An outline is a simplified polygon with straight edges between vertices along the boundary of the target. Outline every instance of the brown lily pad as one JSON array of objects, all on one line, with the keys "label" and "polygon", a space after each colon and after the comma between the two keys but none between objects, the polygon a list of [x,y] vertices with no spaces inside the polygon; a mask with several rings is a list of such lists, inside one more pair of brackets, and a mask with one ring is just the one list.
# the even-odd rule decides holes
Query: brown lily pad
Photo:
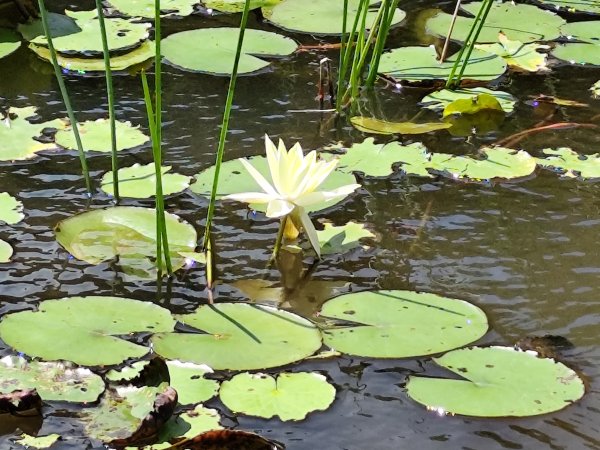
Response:
[{"label": "brown lily pad", "polygon": [[193,438],[183,440],[171,446],[166,450],[265,450],[283,450],[285,447],[278,443],[266,439],[256,434],[244,431],[232,430],[212,430],[201,434]]}]

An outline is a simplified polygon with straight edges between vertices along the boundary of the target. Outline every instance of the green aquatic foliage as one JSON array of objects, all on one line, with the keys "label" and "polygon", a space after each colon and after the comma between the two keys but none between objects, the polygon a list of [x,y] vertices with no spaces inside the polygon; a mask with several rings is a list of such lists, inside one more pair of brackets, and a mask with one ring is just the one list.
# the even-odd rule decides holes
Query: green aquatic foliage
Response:
[{"label": "green aquatic foliage", "polygon": [[[47,15],[50,37],[55,38],[80,32],[81,29],[73,18],[63,14],[48,12]],[[18,24],[17,29],[26,41],[31,41],[36,38],[45,36],[45,32],[42,20],[32,20],[27,22]]]},{"label": "green aquatic foliage", "polygon": [[28,449],[46,449],[50,447],[56,443],[62,437],[57,434],[52,434],[44,436],[39,436],[35,437],[27,434],[21,434],[19,439],[14,442]]},{"label": "green aquatic foliage", "polygon": [[[71,367],[67,364],[54,362],[41,362],[35,361],[27,362],[24,358],[17,356],[6,356],[0,360],[0,392],[5,394],[18,390],[35,389],[43,401],[95,402],[106,387],[101,377],[92,372],[88,368]],[[30,334],[38,331],[27,330]]]},{"label": "green aquatic foliage", "polygon": [[[442,63],[438,62],[438,57],[434,47],[410,46],[392,50],[382,55],[379,67],[380,72],[398,81],[418,82],[447,79],[451,72],[454,64],[456,55],[451,56]],[[461,80],[491,81],[499,77],[505,72],[507,67],[506,63],[501,57],[478,50],[474,50]]]},{"label": "green aquatic foliage", "polygon": [[321,249],[321,254],[341,254],[356,248],[369,248],[359,242],[364,238],[375,238],[376,236],[370,231],[364,225],[351,221],[342,226],[335,226],[330,223],[324,223],[324,230],[318,230],[317,233]]},{"label": "green aquatic foliage", "polygon": [[600,97],[600,80],[595,83],[594,83],[590,89],[591,92],[593,97],[596,98]]},{"label": "green aquatic foliage", "polygon": [[112,369],[106,373],[104,377],[107,381],[119,383],[119,382],[130,381],[135,379],[141,375],[148,365],[150,361],[144,360],[142,361],[137,361],[129,365],[120,368]]},{"label": "green aquatic foliage", "polygon": [[558,9],[569,12],[582,13],[596,14],[600,14],[600,2],[597,0],[578,0],[575,2],[572,0],[536,0],[544,6],[548,7],[554,10]]},{"label": "green aquatic foliage", "polygon": [[[221,12],[234,13],[242,12],[244,8],[245,0],[202,0],[202,4],[208,9],[216,10]],[[250,0],[250,9],[254,9],[273,6],[280,2],[282,0]]]},{"label": "green aquatic foliage", "polygon": [[183,405],[193,404],[197,404],[208,400],[216,395],[220,386],[217,381],[204,378],[204,375],[214,372],[211,368],[205,365],[201,365],[187,362],[175,361],[167,361],[167,364],[171,380],[170,385],[177,391],[179,403]]},{"label": "green aquatic foliage", "polygon": [[15,51],[19,48],[21,44],[21,40],[16,32],[9,29],[4,28],[0,28],[0,59],[5,57],[9,55]]},{"label": "green aquatic foliage", "polygon": [[[78,123],[79,131],[83,145],[85,151],[93,151],[105,153],[111,152],[111,145],[110,122],[108,119],[97,119]],[[142,132],[138,126],[134,126],[128,121],[116,121],[117,144],[117,150],[120,151],[137,147],[143,145],[149,141],[149,137]],[[67,149],[76,149],[76,144],[70,125],[58,131],[55,136],[55,143]]]},{"label": "green aquatic foliage", "polygon": [[124,298],[96,296],[89,297],[71,297],[41,302],[37,311],[24,311],[5,315],[0,323],[0,338],[8,345],[30,356],[50,360],[65,360],[87,366],[118,364],[128,358],[144,356],[149,348],[119,338],[137,332],[164,332],[173,330],[175,322],[167,310],[151,303]]},{"label": "green aquatic foliage", "polygon": [[600,26],[600,21],[584,21],[580,22],[569,23],[561,27],[561,34],[569,39],[578,42],[572,42],[556,46],[551,53],[554,57],[566,61],[572,64],[576,64],[600,66],[600,38],[598,34],[598,30]]},{"label": "green aquatic foliage", "polygon": [[[527,43],[537,41],[548,41],[553,40],[560,36],[559,28],[567,22],[556,14],[532,5],[505,2],[503,3],[496,3],[492,6],[477,40],[478,43],[493,43],[497,41],[498,32],[502,31],[511,40]],[[452,14],[440,12],[426,22],[426,28],[427,32],[436,36],[446,37],[452,18]],[[474,18],[470,17],[458,16],[451,36],[453,40],[464,42],[475,22]],[[480,10],[482,2],[472,2],[462,5],[461,9],[472,17]]]},{"label": "green aquatic foliage", "polygon": [[436,111],[443,111],[448,104],[459,99],[471,99],[480,94],[487,94],[495,97],[498,101],[503,109],[507,114],[513,112],[516,99],[509,93],[502,91],[496,91],[481,87],[469,88],[452,90],[446,89],[439,90],[425,96],[420,102],[423,107],[429,109]]},{"label": "green aquatic foliage", "polygon": [[[149,198],[155,195],[156,189],[156,180],[154,164],[152,163],[144,165],[137,163],[132,166],[122,168],[118,170],[119,186],[119,192],[122,197],[139,198]],[[162,175],[163,195],[169,195],[179,193],[185,190],[190,185],[191,177],[175,173],[170,173],[172,166],[163,166],[161,169]],[[100,186],[103,191],[112,196],[114,191],[112,171],[104,174]]]},{"label": "green aquatic foliage", "polygon": [[310,412],[326,410],[334,400],[336,391],[323,375],[312,372],[299,372],[295,373],[281,373],[275,378],[265,374],[242,373],[234,376],[231,380],[223,382],[220,391],[220,399],[229,409],[235,412],[269,419],[277,415],[282,421],[303,420]]},{"label": "green aquatic foliage", "polygon": [[7,242],[3,240],[0,239],[0,263],[5,263],[9,262],[13,254],[13,249],[11,245]]},{"label": "green aquatic foliage", "polygon": [[[322,35],[342,35],[342,25],[344,13],[344,5],[343,1],[319,0],[312,0],[308,2],[304,0],[284,0],[270,7],[264,7],[262,11],[265,18],[275,25],[284,29],[304,33]],[[358,12],[361,0],[348,0],[346,20],[348,24],[352,24]],[[381,2],[378,0],[368,0],[369,10],[366,15],[366,29],[372,24],[377,14],[377,10],[370,8]],[[398,24],[406,17],[406,12],[396,8],[391,21],[392,26]]]},{"label": "green aquatic foliage", "polygon": [[456,374],[460,379],[433,378],[421,376],[411,376],[407,386],[408,395],[416,401],[441,414],[457,414],[482,417],[522,417],[549,413],[562,409],[581,398],[585,391],[583,382],[575,372],[563,364],[547,358],[541,358],[534,352],[529,351],[525,352],[509,347],[496,347],[482,348],[475,347],[451,352],[433,360],[439,365]]},{"label": "green aquatic foliage", "polygon": [[411,122],[394,122],[368,117],[355,116],[350,119],[353,126],[360,131],[365,133],[386,135],[399,134],[421,134],[449,128],[453,125],[442,122],[417,123]]},{"label": "green aquatic foliage", "polygon": [[[132,17],[154,18],[155,14],[155,0],[109,0],[108,3],[120,13]],[[198,4],[198,0],[160,0],[161,15],[164,17],[179,16],[190,16],[194,11],[194,6]]]},{"label": "green aquatic foliage", "polygon": [[577,178],[585,180],[600,178],[600,154],[597,153],[588,155],[580,154],[567,147],[562,147],[555,149],[548,148],[541,150],[546,156],[542,158],[536,158],[536,162],[540,167],[560,173],[563,178]]},{"label": "green aquatic foliage", "polygon": [[443,110],[443,117],[455,114],[465,115],[476,114],[482,111],[487,110],[499,111],[505,113],[499,101],[493,96],[485,93],[481,93],[469,98],[459,98],[449,103]]},{"label": "green aquatic foliage", "polygon": [[321,345],[321,337],[317,328],[309,321],[295,314],[269,307],[239,303],[220,303],[213,305],[202,305],[194,313],[175,317],[187,326],[199,330],[194,333],[159,333],[152,336],[153,351],[166,358],[207,365],[216,370],[253,370],[279,366],[298,361],[314,353]]},{"label": "green aquatic foliage", "polygon": [[529,72],[535,72],[547,69],[546,62],[547,53],[539,53],[539,50],[546,50],[551,47],[535,43],[525,44],[517,40],[509,40],[503,32],[499,32],[498,43],[486,44],[479,44],[475,47],[486,52],[495,54],[502,57],[510,67]]},{"label": "green aquatic foliage", "polygon": [[21,221],[25,217],[23,211],[23,206],[22,202],[16,199],[16,198],[5,192],[0,192],[0,221],[4,222],[7,224],[15,224]]},{"label": "green aquatic foliage", "polygon": [[323,329],[323,339],[325,344],[342,353],[367,357],[390,358],[404,358],[428,355],[448,351],[468,344],[482,337],[489,327],[485,313],[476,306],[467,302],[440,296],[436,294],[397,290],[387,291],[383,290],[353,293],[340,296],[328,301],[323,305],[320,316],[336,323]]},{"label": "green aquatic foliage", "polygon": [[[232,70],[235,57],[239,33],[238,28],[220,27],[222,28],[207,28],[185,31],[173,34],[163,40],[162,53],[166,62],[184,70],[222,75],[229,75]],[[293,39],[274,33],[260,30],[246,29],[244,37],[244,41],[240,58],[238,72],[240,74],[247,74],[266,68],[271,63],[264,58],[282,57],[290,55],[296,51],[298,45]]]}]

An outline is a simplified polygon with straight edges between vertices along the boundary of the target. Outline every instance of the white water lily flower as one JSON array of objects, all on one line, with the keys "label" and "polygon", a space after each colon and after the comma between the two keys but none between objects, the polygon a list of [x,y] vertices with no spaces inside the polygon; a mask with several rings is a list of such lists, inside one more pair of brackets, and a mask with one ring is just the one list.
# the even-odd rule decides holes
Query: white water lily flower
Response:
[{"label": "white water lily flower", "polygon": [[316,231],[306,211],[305,207],[323,202],[332,201],[345,197],[361,186],[357,184],[346,185],[330,191],[318,191],[317,189],[335,168],[338,160],[326,161],[317,159],[316,151],[312,151],[305,156],[298,142],[287,152],[284,143],[280,140],[277,148],[266,134],[265,143],[267,159],[273,186],[245,159],[240,159],[246,169],[258,184],[265,192],[249,192],[229,195],[224,198],[251,203],[267,203],[266,217],[278,218],[290,215],[299,218],[312,246],[320,258],[320,247]]}]

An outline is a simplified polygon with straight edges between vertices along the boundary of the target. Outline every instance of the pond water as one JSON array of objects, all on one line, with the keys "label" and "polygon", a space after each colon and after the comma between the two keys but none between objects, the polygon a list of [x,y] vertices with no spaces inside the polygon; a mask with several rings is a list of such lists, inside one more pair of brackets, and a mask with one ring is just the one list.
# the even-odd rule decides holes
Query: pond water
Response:
[{"label": "pond water", "polygon": [[[512,345],[526,336],[558,335],[573,343],[560,354],[561,360],[582,373],[588,385],[585,398],[557,413],[522,419],[485,419],[438,415],[408,399],[405,390],[406,377],[414,373],[442,374],[429,357],[406,360],[379,360],[344,356],[333,359],[307,361],[291,366],[290,370],[318,370],[338,388],[333,407],[297,423],[232,416],[217,399],[208,404],[223,411],[224,425],[255,431],[294,450],[319,449],[342,450],[415,448],[424,449],[600,449],[600,186],[595,183],[561,179],[554,173],[539,170],[532,178],[517,183],[489,185],[459,183],[442,178],[427,180],[396,175],[387,179],[362,179],[363,189],[329,212],[313,214],[314,219],[326,217],[338,225],[350,219],[366,223],[379,237],[371,249],[326,258],[307,273],[313,257],[300,261],[289,255],[278,268],[266,268],[277,229],[275,221],[249,215],[245,209],[233,203],[218,204],[214,233],[219,283],[214,292],[215,301],[247,298],[237,287],[240,280],[268,280],[283,288],[279,306],[306,316],[315,315],[324,300],[342,293],[383,288],[426,291],[470,301],[483,309],[490,319],[490,330],[478,344]],[[110,262],[95,266],[73,259],[56,243],[52,229],[57,222],[83,210],[110,206],[110,198],[100,193],[87,200],[76,153],[46,153],[27,162],[4,163],[0,175],[0,187],[23,201],[27,218],[17,225],[0,227],[0,236],[16,248],[12,261],[0,267],[0,314],[32,308],[41,300],[78,295],[122,295],[159,304],[175,312],[189,312],[207,301],[203,268],[194,268],[158,286],[155,281],[128,279]],[[263,133],[290,143],[300,141],[304,149],[316,149],[340,141],[347,144],[365,139],[344,120],[332,120],[330,115],[303,111],[318,108],[316,100],[319,60],[325,56],[337,60],[337,50],[309,50],[273,64],[267,72],[239,78],[225,159],[264,153]],[[228,78],[184,72],[164,65],[164,162],[183,174],[193,175],[213,164]],[[546,94],[587,103],[589,107],[556,107],[552,122],[600,122],[600,101],[591,99],[588,89],[600,76],[599,69],[561,66],[544,75],[511,75],[495,83],[520,99],[515,113],[507,118],[497,131],[465,138],[451,136],[444,130],[420,136],[402,138],[403,143],[422,141],[430,150],[472,155],[479,148],[536,125],[552,112],[555,106],[525,104],[530,95]],[[24,47],[0,63],[0,106],[37,106],[44,121],[66,115],[51,68]],[[426,91],[415,88],[392,89],[381,83],[375,93],[360,100],[363,111],[380,111],[390,120],[407,120],[420,111],[417,101]],[[537,157],[545,147],[569,146],[585,155],[600,151],[600,132],[578,128],[533,134],[517,144]],[[68,84],[79,120],[95,119],[106,115],[103,77],[69,76]],[[146,126],[140,78],[121,75],[115,79],[118,118]],[[423,11],[433,6],[450,8],[450,3],[416,2],[404,6],[409,18],[392,32],[390,46],[431,42],[421,31]],[[57,432],[69,438],[56,449],[94,448],[58,404],[47,409],[41,434]],[[188,192],[167,199],[167,209],[188,221],[201,233],[208,202]],[[238,16],[196,17],[164,21],[164,34],[213,24],[237,26]],[[120,153],[120,166],[152,162],[150,147]],[[95,181],[111,167],[108,155],[93,155],[88,161]],[[16,449],[10,424],[0,424],[0,449]],[[304,44],[328,43],[336,40],[292,35]],[[279,31],[251,16],[251,27]],[[126,199],[122,204],[151,207],[151,202]],[[0,356],[12,353],[0,340]],[[47,2],[58,12],[65,3]]]}]

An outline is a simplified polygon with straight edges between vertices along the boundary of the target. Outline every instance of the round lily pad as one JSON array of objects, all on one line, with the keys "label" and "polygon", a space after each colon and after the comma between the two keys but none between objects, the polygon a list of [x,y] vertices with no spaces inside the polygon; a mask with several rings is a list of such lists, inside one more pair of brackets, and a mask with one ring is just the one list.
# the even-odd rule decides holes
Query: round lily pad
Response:
[{"label": "round lily pad", "polygon": [[238,303],[221,303],[201,306],[192,314],[175,316],[186,326],[196,328],[200,332],[192,333],[159,333],[151,337],[155,352],[166,358],[203,364],[217,370],[250,370],[281,366],[304,358],[314,353],[322,345],[319,330],[309,321],[297,315],[270,307]]},{"label": "round lily pad", "polygon": [[567,43],[569,44],[557,45],[551,52],[552,56],[570,63],[571,64],[575,64],[600,66],[600,45],[585,43]]},{"label": "round lily pad", "polygon": [[467,302],[448,298],[428,293],[395,290],[397,291],[372,291],[347,294],[334,298],[323,305],[320,316],[342,322],[323,330],[323,337],[325,344],[338,351],[353,355],[383,358],[404,358],[427,355],[444,352],[470,343],[480,338],[486,333],[488,326],[486,315],[477,307]]},{"label": "round lily pad", "polygon": [[[244,11],[245,0],[201,0],[205,8],[230,13],[236,13]],[[281,0],[250,0],[250,9],[273,6]]]},{"label": "round lily pad", "polygon": [[529,416],[548,413],[562,409],[581,398],[585,391],[583,382],[574,371],[562,364],[551,359],[541,358],[534,352],[517,350],[512,347],[497,347],[481,348],[475,347],[450,352],[433,360],[439,365],[455,373],[462,379],[447,379],[416,376],[410,377],[407,387],[408,395],[416,401],[439,413],[445,413],[484,417]]},{"label": "round lily pad", "polygon": [[[111,145],[110,122],[108,119],[99,119],[94,121],[86,121],[78,124],[78,128],[81,138],[84,150],[107,153],[111,152]],[[149,137],[144,134],[138,127],[134,127],[130,122],[116,121],[117,151],[128,149],[142,145],[149,141]],[[77,149],[74,135],[70,126],[56,132],[55,141],[60,146],[73,150]]]},{"label": "round lily pad", "polygon": [[394,122],[368,117],[355,116],[350,119],[353,126],[362,132],[374,134],[390,135],[393,134],[421,134],[449,128],[453,125],[442,122],[419,123],[407,122]]},{"label": "round lily pad", "polygon": [[516,98],[507,92],[501,91],[496,91],[481,87],[475,88],[469,88],[452,90],[444,89],[429,94],[421,100],[421,105],[426,108],[436,111],[443,111],[448,104],[458,99],[471,99],[483,93],[493,96],[497,99],[505,113],[510,113],[514,110],[514,106],[516,102]]},{"label": "round lily pad", "polygon": [[9,393],[14,391],[35,388],[42,399],[46,401],[91,402],[96,401],[105,388],[104,382],[101,377],[95,374],[88,369],[84,368],[69,367],[63,363],[33,361],[28,363],[23,357],[13,356],[6,356],[0,360],[0,393]]},{"label": "round lily pad", "polygon": [[[223,28],[208,28],[186,31],[173,34],[164,39],[162,46],[162,53],[166,62],[174,65],[184,70],[225,75],[230,74],[233,68],[239,33],[239,28],[221,27]],[[241,56],[239,61],[238,74],[245,74],[257,71],[268,66],[269,62],[262,58],[268,57],[278,57],[290,55],[298,48],[296,42],[290,38],[270,32],[260,30],[248,29],[245,32]]]},{"label": "round lily pad", "polygon": [[[156,191],[156,180],[154,164],[141,165],[137,163],[132,166],[118,169],[119,189],[120,195],[124,197],[139,198],[149,198],[155,195]],[[170,173],[171,166],[161,166],[163,195],[169,195],[181,192],[186,189],[189,185],[191,178],[177,173]],[[114,195],[113,176],[113,172],[109,171],[103,177],[101,183],[101,189],[109,195]]]},{"label": "round lily pad", "polygon": [[503,110],[498,100],[493,95],[482,93],[470,98],[456,99],[450,103],[444,108],[443,113],[444,117],[455,114],[468,115],[476,114],[485,110],[491,110],[503,112]]},{"label": "round lily pad", "polygon": [[204,378],[205,374],[214,372],[211,368],[205,365],[201,365],[187,362],[175,361],[167,361],[169,372],[171,378],[170,385],[177,391],[179,403],[183,405],[200,403],[208,400],[216,395],[220,385],[217,381]]},{"label": "round lily pad", "polygon": [[[155,0],[110,0],[109,4],[121,13],[128,16],[135,17],[154,18],[155,14]],[[198,0],[161,0],[160,5],[162,17],[177,16],[190,16],[194,11],[194,6],[198,4]]]},{"label": "round lily pad", "polygon": [[[262,8],[264,17],[275,25],[284,29],[304,33],[323,35],[341,35],[343,30],[343,1],[319,0],[283,0],[273,6]],[[347,29],[349,33],[356,16],[361,0],[348,0],[347,13]],[[369,0],[369,11],[366,18],[367,28],[372,24],[377,14],[377,9],[372,6],[381,2],[377,0]],[[397,8],[391,21],[393,25],[400,23],[405,17],[407,13]]]},{"label": "round lily pad", "polygon": [[600,21],[583,21],[579,22],[574,22],[565,24],[561,28],[561,34],[569,39],[600,45],[600,37],[598,34],[598,29],[600,29]]},{"label": "round lily pad", "polygon": [[19,222],[24,218],[23,209],[23,204],[15,198],[6,192],[2,192],[0,195],[0,220],[8,224],[15,224]]},{"label": "round lily pad", "polygon": [[[405,80],[409,82],[420,82],[426,80],[443,80],[447,79],[452,69],[456,55],[450,57],[443,63],[439,63],[434,46],[424,47],[414,46],[395,49],[381,56],[379,71],[397,80]],[[478,50],[473,50],[462,79],[469,80],[489,81],[500,77],[505,71],[507,67],[506,63],[501,57]]]},{"label": "round lily pad", "polygon": [[37,311],[26,311],[5,315],[0,323],[0,337],[6,344],[27,355],[48,360],[66,360],[87,366],[118,364],[130,357],[140,357],[148,352],[149,348],[126,341],[118,337],[136,332],[162,332],[172,330],[175,323],[168,310],[148,302],[143,302],[124,298],[91,296],[89,297],[74,297],[45,301],[40,304]]},{"label": "round lily pad", "polygon": [[11,245],[5,241],[0,239],[0,263],[5,263],[9,262],[13,254],[13,249]]},{"label": "round lily pad", "polygon": [[600,14],[600,2],[597,0],[579,0],[575,1],[571,0],[537,0],[541,5],[545,6],[554,10],[559,9],[564,10],[568,12],[574,12],[594,14]]},{"label": "round lily pad", "polygon": [[17,33],[9,29],[4,28],[0,28],[0,58],[2,58],[9,55],[15,51],[20,47],[21,43],[21,39]]},{"label": "round lily pad", "polygon": [[544,168],[560,173],[562,177],[569,178],[579,178],[585,180],[596,179],[600,179],[600,156],[598,153],[589,155],[580,154],[567,147],[563,147],[555,149],[546,148],[542,150],[546,156],[543,158],[536,158],[537,164]]},{"label": "round lily pad", "polygon": [[335,398],[335,389],[322,374],[306,372],[282,373],[275,378],[265,374],[256,374],[244,373],[234,376],[231,380],[223,382],[220,391],[221,400],[231,411],[268,419],[277,416],[283,421],[304,419],[308,413],[319,410],[326,410],[331,404]]}]

